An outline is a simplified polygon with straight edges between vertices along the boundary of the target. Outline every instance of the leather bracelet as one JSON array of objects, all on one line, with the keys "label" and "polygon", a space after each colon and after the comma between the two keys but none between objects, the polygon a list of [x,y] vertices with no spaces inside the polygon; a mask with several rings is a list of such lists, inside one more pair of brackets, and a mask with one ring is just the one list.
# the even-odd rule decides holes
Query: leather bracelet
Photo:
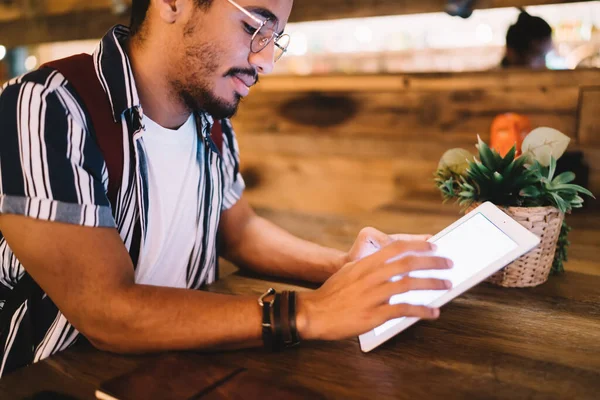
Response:
[{"label": "leather bracelet", "polygon": [[276,293],[273,288],[269,288],[258,300],[259,307],[262,307],[262,337],[264,348],[270,350],[273,348],[273,342],[274,342],[271,319],[271,310],[273,301],[269,302],[263,300],[268,296]]},{"label": "leather bracelet", "polygon": [[[274,352],[279,351],[285,347],[291,347],[296,345],[301,341],[297,331],[296,320],[296,292],[292,291],[284,291],[280,294],[276,293],[275,289],[271,288],[258,299],[259,304],[262,308],[262,337],[264,348]],[[263,300],[269,295],[274,295],[273,301],[268,302]]]},{"label": "leather bracelet", "polygon": [[300,343],[300,338],[299,334],[297,330],[296,321],[296,292],[292,290],[289,294],[289,320],[290,326],[291,342],[290,346],[294,346]]},{"label": "leather bracelet", "polygon": [[288,344],[292,342],[290,325],[289,306],[289,291],[283,291],[281,295],[281,317],[282,339],[283,345],[287,347]]},{"label": "leather bracelet", "polygon": [[275,298],[271,304],[271,318],[271,331],[273,339],[272,342],[272,351],[276,352],[281,350],[283,346],[281,320],[281,294],[275,294]]}]

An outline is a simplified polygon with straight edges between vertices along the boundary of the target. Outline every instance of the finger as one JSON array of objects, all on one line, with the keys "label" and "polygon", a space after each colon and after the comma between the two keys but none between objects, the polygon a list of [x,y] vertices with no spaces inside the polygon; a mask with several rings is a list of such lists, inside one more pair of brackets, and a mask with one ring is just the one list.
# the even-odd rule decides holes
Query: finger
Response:
[{"label": "finger", "polygon": [[372,243],[377,247],[381,248],[386,246],[394,241],[390,236],[372,227],[368,227],[361,230],[359,236],[363,241],[367,241]]},{"label": "finger", "polygon": [[392,296],[414,290],[449,290],[452,286],[451,281],[447,280],[431,278],[415,278],[406,276],[399,280],[394,282],[389,281],[376,291],[379,295],[378,300],[382,303],[389,303],[389,300]]},{"label": "finger", "polygon": [[[362,259],[354,268],[358,278],[367,278],[366,285],[370,286],[381,282],[383,278],[377,277],[374,282],[369,278],[386,264],[392,263],[410,255],[419,254],[424,255],[431,252],[435,249],[435,245],[424,241],[397,241],[390,244],[381,250]],[[403,272],[394,274],[396,275],[400,274]]]},{"label": "finger", "polygon": [[436,247],[434,244],[424,241],[394,241],[378,252],[367,257],[371,263],[381,264],[393,261],[402,257],[407,253],[415,254],[433,252]]},{"label": "finger", "polygon": [[407,256],[392,262],[387,263],[380,267],[369,271],[369,275],[365,277],[367,284],[374,285],[380,284],[389,281],[392,277],[407,274],[413,271],[424,270],[442,270],[451,269],[453,266],[453,262],[449,259],[443,257],[429,256],[407,255]]},{"label": "finger", "polygon": [[392,305],[388,304],[380,306],[378,310],[378,314],[381,318],[381,324],[392,319],[404,317],[414,317],[422,319],[437,319],[440,314],[440,310],[437,308],[432,308],[425,306],[419,306],[402,303]]},{"label": "finger", "polygon": [[391,240],[398,241],[398,240],[405,241],[425,241],[431,238],[433,236],[429,234],[421,234],[417,235],[411,234],[391,234],[393,235],[388,235],[393,239]]}]

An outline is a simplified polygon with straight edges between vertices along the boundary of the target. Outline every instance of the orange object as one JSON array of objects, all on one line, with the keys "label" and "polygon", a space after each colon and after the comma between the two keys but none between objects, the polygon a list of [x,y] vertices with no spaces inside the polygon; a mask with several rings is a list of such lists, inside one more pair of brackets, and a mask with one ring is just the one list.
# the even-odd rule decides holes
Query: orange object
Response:
[{"label": "orange object", "polygon": [[528,118],[525,116],[514,113],[505,113],[497,116],[494,120],[491,127],[490,143],[490,147],[496,150],[500,155],[504,157],[516,142],[516,156],[521,155],[521,147],[523,140],[531,130],[531,124]]}]

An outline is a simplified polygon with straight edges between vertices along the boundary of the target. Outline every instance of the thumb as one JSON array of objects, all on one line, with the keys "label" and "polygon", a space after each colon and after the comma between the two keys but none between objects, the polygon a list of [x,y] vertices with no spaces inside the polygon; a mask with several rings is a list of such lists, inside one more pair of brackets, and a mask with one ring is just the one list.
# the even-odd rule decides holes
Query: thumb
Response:
[{"label": "thumb", "polygon": [[384,247],[388,245],[398,239],[394,239],[390,236],[372,227],[367,227],[369,228],[365,228],[361,231],[359,236],[362,241],[369,242],[380,247]]}]

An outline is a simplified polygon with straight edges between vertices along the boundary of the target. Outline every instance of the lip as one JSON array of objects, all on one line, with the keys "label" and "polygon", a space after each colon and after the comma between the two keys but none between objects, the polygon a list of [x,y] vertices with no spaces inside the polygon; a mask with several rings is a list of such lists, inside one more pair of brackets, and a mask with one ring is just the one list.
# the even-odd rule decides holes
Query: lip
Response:
[{"label": "lip", "polygon": [[[234,75],[239,79],[248,87],[254,86],[253,85],[257,82],[252,77],[245,75]],[[245,78],[247,79],[244,79]]]},{"label": "lip", "polygon": [[236,91],[239,95],[243,96],[247,96],[249,94],[250,88],[251,85],[249,85],[243,80],[236,75],[235,75],[231,77]]}]

